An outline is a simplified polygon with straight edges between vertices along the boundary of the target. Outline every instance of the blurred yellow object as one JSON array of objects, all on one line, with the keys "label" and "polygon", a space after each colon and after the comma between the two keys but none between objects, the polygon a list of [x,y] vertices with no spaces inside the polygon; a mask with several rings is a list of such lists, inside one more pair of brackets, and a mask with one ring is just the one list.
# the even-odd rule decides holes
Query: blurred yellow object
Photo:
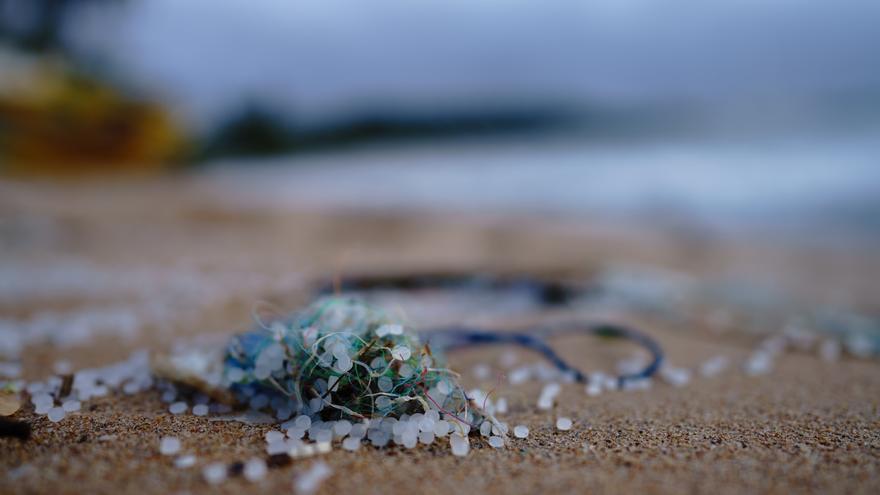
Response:
[{"label": "blurred yellow object", "polygon": [[159,105],[131,99],[97,80],[72,73],[51,65],[44,65],[0,91],[0,171],[14,175],[75,175],[105,172],[124,172],[128,173],[151,172],[169,167],[182,153],[184,142],[183,135],[169,114]]}]

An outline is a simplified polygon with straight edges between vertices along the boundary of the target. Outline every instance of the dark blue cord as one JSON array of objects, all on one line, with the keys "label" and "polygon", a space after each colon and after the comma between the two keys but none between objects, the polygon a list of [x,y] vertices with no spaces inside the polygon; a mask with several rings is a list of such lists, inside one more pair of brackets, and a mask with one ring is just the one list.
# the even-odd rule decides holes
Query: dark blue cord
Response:
[{"label": "dark blue cord", "polygon": [[585,383],[589,379],[583,372],[564,361],[546,342],[546,338],[562,334],[583,333],[604,337],[628,339],[644,347],[652,356],[651,362],[638,373],[617,376],[618,383],[621,387],[628,381],[650,378],[657,372],[662,363],[663,353],[659,344],[649,336],[630,328],[611,323],[592,323],[577,321],[528,328],[523,331],[493,331],[460,326],[432,329],[421,333],[422,338],[434,345],[449,350],[478,345],[503,344],[511,344],[524,347],[539,353],[564,373],[570,373],[577,382]]}]

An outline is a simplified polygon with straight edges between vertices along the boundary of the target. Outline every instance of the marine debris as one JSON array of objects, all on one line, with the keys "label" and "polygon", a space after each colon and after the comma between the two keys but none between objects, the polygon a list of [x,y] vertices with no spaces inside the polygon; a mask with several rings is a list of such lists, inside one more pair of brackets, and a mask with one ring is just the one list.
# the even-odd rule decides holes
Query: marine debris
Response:
[{"label": "marine debris", "polygon": [[224,375],[225,381],[240,401],[248,401],[253,407],[265,402],[279,413],[318,413],[328,408],[322,417],[340,419],[350,418],[359,419],[392,417],[434,410],[441,412],[460,425],[484,419],[487,415],[470,402],[457,380],[458,375],[444,366],[428,345],[423,345],[415,332],[378,310],[356,299],[332,297],[320,300],[285,321],[275,321],[259,329],[235,337],[227,348]]}]

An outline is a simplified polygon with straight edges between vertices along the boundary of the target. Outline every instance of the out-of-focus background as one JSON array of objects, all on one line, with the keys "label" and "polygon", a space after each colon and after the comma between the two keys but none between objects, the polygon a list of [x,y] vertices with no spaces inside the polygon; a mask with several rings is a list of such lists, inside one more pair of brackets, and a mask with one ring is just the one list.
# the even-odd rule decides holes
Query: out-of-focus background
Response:
[{"label": "out-of-focus background", "polygon": [[803,235],[810,241],[848,235],[876,237],[880,207],[880,68],[876,55],[880,6],[872,0],[672,2],[599,0],[534,2],[398,1],[352,2],[112,0],[3,0],[0,4],[0,171],[16,179],[129,173],[193,173],[218,179],[235,200],[388,209],[410,208],[518,211],[683,220],[712,228],[759,227],[766,232]]}]

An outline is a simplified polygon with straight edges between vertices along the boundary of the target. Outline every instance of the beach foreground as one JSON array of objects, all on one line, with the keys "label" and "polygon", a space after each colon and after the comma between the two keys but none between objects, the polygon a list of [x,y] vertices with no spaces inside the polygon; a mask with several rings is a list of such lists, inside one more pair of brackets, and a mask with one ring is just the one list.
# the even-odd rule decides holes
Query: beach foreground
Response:
[{"label": "beach foreground", "polygon": [[[201,468],[214,460],[229,464],[267,455],[264,435],[272,426],[170,414],[158,391],[110,395],[85,402],[81,410],[54,424],[27,404],[13,417],[33,425],[30,440],[0,439],[0,490],[4,493],[193,493],[288,492],[314,463],[324,461],[332,471],[317,493],[386,493],[393,490],[426,493],[687,493],[877,493],[880,483],[880,366],[876,360],[844,356],[832,361],[798,349],[781,353],[770,371],[752,377],[741,368],[763,337],[729,328],[721,332],[703,325],[619,313],[612,316],[640,327],[664,345],[669,362],[694,371],[714,356],[724,356],[731,365],[713,377],[695,372],[687,385],[678,387],[657,380],[649,390],[608,392],[591,398],[580,384],[564,384],[553,411],[539,411],[535,406],[542,384],[533,380],[513,386],[505,377],[520,364],[540,361],[525,351],[494,347],[452,352],[449,365],[462,373],[465,387],[489,390],[510,402],[504,422],[530,427],[528,439],[512,438],[501,450],[474,436],[468,457],[452,456],[446,439],[412,449],[363,446],[354,453],[336,447],[329,453],[270,468],[264,480],[255,483],[236,475],[216,486],[205,482]],[[64,188],[5,184],[0,207],[5,222],[1,314],[11,321],[32,321],[49,313],[63,323],[64,315],[79,314],[79,321],[94,321],[91,311],[134,312],[128,330],[121,336],[112,317],[104,330],[84,331],[67,339],[33,338],[20,353],[24,380],[45,379],[60,362],[74,370],[118,362],[137,349],[166,350],[179,341],[209,334],[219,339],[250,327],[257,302],[285,311],[309,303],[315,282],[349,274],[448,270],[487,273],[532,273],[584,277],[609,264],[652,265],[702,278],[737,273],[748,279],[776,271],[781,284],[801,288],[805,300],[825,301],[844,292],[859,309],[876,310],[876,269],[869,252],[800,250],[794,255],[782,248],[750,242],[717,242],[698,235],[618,228],[599,222],[426,213],[393,214],[340,211],[245,209],[222,206],[197,183],[115,186],[86,185]],[[552,344],[568,361],[584,370],[610,370],[631,352],[629,345],[585,337],[553,339]],[[497,313],[462,317],[504,328],[542,318],[546,313]],[[197,456],[195,467],[175,468],[174,458],[158,453],[162,436],[180,437],[183,452]],[[572,430],[560,431],[554,426],[559,415],[573,419]],[[489,377],[472,371],[489,364]]]}]

